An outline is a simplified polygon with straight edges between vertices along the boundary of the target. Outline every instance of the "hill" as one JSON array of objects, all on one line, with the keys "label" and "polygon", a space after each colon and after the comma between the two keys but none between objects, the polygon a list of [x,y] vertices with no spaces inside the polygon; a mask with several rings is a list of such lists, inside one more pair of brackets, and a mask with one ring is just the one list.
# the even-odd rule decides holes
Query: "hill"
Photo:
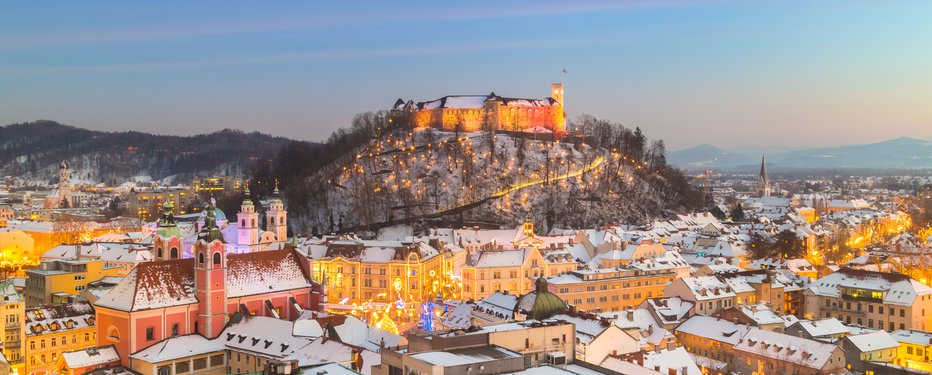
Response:
[{"label": "hill", "polygon": [[191,177],[215,174],[244,175],[252,171],[257,162],[271,160],[286,145],[294,141],[255,132],[249,133],[228,129],[208,134],[189,136],[176,136],[156,135],[138,132],[101,132],[64,125],[50,120],[0,126],[0,176],[13,176],[19,185],[41,185],[57,183],[57,167],[62,160],[67,160],[72,167],[72,177],[75,183],[97,183],[118,184],[134,178],[159,180],[166,179],[187,183]]},{"label": "hill", "polygon": [[685,168],[696,169],[731,167],[753,163],[755,157],[745,154],[729,152],[708,144],[703,144],[695,147],[668,153],[667,158],[669,163]]},{"label": "hill", "polygon": [[[868,144],[794,150],[767,155],[767,162],[779,168],[793,169],[932,169],[932,142],[911,138],[903,137],[886,141]],[[736,168],[745,169],[759,166],[760,155],[752,155],[728,152],[710,145],[702,145],[691,148],[668,153],[667,157],[672,164],[689,169],[719,168],[724,169]]]},{"label": "hill", "polygon": [[599,130],[613,133],[604,138],[584,137],[555,141],[549,133],[480,132],[458,133],[425,129],[411,130],[397,128],[369,137],[322,167],[299,178],[283,176],[294,230],[319,233],[368,230],[401,223],[443,223],[451,225],[516,225],[529,217],[542,228],[595,226],[613,222],[640,222],[693,207],[701,200],[681,172],[666,165],[662,156],[662,141],[646,145],[642,134],[618,126]]}]

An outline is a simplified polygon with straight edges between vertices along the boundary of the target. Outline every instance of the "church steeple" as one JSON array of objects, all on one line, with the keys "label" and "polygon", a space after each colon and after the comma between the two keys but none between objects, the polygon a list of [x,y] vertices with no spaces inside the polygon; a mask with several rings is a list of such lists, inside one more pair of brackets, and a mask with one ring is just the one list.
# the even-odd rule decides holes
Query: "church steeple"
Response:
[{"label": "church steeple", "polygon": [[759,180],[758,182],[760,195],[763,197],[771,195],[771,186],[769,178],[767,174],[767,170],[766,166],[765,155],[762,155],[762,158],[760,170]]},{"label": "church steeple", "polygon": [[206,215],[204,225],[199,234],[198,235],[198,240],[203,240],[209,243],[218,240],[221,242],[225,242],[221,231],[217,225],[215,213],[216,209],[212,198],[206,209]]},{"label": "church steeple", "polygon": [[237,215],[238,226],[237,229],[237,239],[236,241],[238,248],[237,252],[255,251],[254,247],[259,241],[259,230],[258,221],[259,217],[253,204],[248,186],[246,182],[244,191],[245,195],[240,211]]},{"label": "church steeple", "polygon": [[275,234],[277,241],[285,241],[287,237],[287,212],[285,209],[278,186],[278,182],[276,181],[272,197],[266,208],[266,230]]}]

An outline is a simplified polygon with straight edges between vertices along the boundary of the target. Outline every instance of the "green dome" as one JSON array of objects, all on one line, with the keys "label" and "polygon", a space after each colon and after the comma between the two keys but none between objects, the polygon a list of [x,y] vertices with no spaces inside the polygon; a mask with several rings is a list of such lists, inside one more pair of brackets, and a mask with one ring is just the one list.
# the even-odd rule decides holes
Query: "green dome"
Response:
[{"label": "green dome", "polygon": [[542,276],[536,280],[536,290],[524,295],[519,298],[516,305],[516,312],[520,312],[526,315],[527,319],[544,320],[569,309],[564,300],[547,289],[547,281]]}]

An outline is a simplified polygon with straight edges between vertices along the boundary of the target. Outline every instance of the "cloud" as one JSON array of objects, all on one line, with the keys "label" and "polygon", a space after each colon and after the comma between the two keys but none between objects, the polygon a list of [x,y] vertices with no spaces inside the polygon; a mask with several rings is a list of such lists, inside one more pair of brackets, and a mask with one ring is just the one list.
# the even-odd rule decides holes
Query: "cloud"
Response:
[{"label": "cloud", "polygon": [[103,28],[54,34],[42,34],[28,30],[19,34],[14,29],[0,34],[0,49],[28,49],[49,47],[117,43],[205,37],[231,35],[349,27],[494,19],[535,17],[558,14],[597,13],[612,11],[619,11],[708,2],[695,0],[630,0],[626,1],[579,1],[550,3],[544,2],[503,2],[492,4],[471,4],[449,7],[406,9],[397,8],[380,11],[353,11],[336,14],[316,14],[311,16],[234,19],[205,21],[194,24],[162,24],[129,28]]},{"label": "cloud", "polygon": [[544,38],[540,39],[501,40],[414,47],[373,48],[369,49],[344,49],[326,50],[298,53],[287,53],[258,56],[249,56],[190,61],[143,62],[134,63],[40,66],[0,68],[0,73],[9,74],[66,74],[89,73],[109,73],[197,69],[227,66],[240,66],[342,60],[351,60],[398,57],[433,56],[483,53],[510,50],[526,50],[531,49],[577,47],[604,44],[609,40],[558,38]]}]

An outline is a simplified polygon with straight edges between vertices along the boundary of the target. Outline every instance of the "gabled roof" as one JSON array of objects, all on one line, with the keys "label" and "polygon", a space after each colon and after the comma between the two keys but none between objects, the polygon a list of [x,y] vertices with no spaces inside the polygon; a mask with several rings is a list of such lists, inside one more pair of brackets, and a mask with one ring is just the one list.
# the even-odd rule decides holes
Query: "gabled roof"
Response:
[{"label": "gabled roof", "polygon": [[135,311],[197,303],[193,289],[194,279],[194,259],[177,259],[175,260],[144,262],[139,264],[117,285],[95,303],[96,306],[125,311]]},{"label": "gabled roof", "polygon": [[[100,298],[94,305],[124,311],[136,311],[197,303],[194,291],[194,274],[195,258],[146,262],[139,264],[108,293]],[[278,250],[227,255],[226,285],[226,296],[232,298],[311,287],[313,283],[301,264],[297,253],[291,250]]]},{"label": "gabled roof", "polygon": [[846,339],[857,348],[860,352],[864,353],[881,350],[899,347],[899,343],[890,334],[884,331],[875,331],[875,332],[859,335],[846,336]]},{"label": "gabled roof", "polygon": [[289,250],[277,250],[227,255],[227,264],[226,281],[227,297],[232,298],[271,292],[304,288],[313,286],[310,275],[306,274],[299,260],[296,252]]}]

